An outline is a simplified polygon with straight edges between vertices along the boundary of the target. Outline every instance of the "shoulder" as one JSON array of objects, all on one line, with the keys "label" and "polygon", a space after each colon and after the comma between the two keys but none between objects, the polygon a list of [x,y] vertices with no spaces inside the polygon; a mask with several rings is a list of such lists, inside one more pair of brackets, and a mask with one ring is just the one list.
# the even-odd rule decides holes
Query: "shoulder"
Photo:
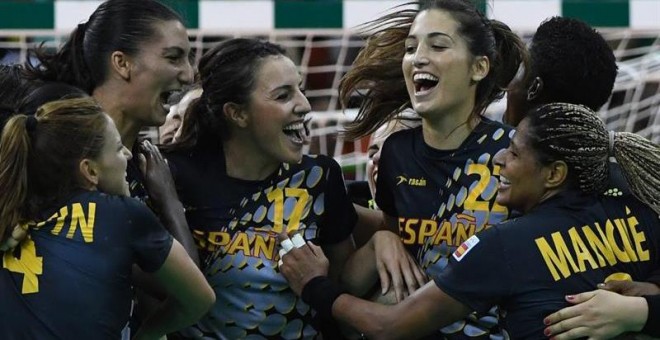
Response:
[{"label": "shoulder", "polygon": [[323,167],[321,168],[332,170],[340,170],[341,168],[337,161],[333,158],[326,155],[318,155],[303,155],[301,162],[293,166],[294,169],[300,167],[306,169],[310,169],[316,166]]},{"label": "shoulder", "polygon": [[100,206],[96,209],[101,209],[101,211],[110,214],[115,218],[118,218],[126,216],[133,216],[137,214],[147,214],[152,212],[147,205],[141,201],[135,198],[126,196],[112,195],[97,191],[86,194],[88,202],[94,202]]}]

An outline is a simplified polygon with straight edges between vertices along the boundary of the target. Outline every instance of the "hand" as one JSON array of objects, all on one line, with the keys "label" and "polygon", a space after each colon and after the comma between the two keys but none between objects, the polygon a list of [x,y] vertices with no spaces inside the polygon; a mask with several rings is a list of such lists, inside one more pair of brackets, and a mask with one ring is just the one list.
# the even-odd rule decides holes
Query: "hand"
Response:
[{"label": "hand", "polygon": [[[300,296],[305,285],[313,278],[319,276],[327,276],[329,267],[329,261],[325,256],[321,248],[308,241],[307,244],[299,248],[294,248],[287,253],[281,258],[282,262],[279,266],[280,271],[287,280],[291,288],[296,295]],[[285,234],[279,236],[279,243],[289,238]]]},{"label": "hand", "polygon": [[566,297],[567,301],[576,305],[564,308],[544,319],[544,323],[549,326],[545,329],[545,335],[558,340],[587,337],[591,339],[608,339],[628,331],[638,331],[642,329],[646,321],[646,316],[643,312],[647,302],[642,298],[624,296],[605,290],[596,290]]},{"label": "hand", "polygon": [[382,230],[375,233],[372,238],[373,245],[376,258],[376,264],[381,283],[382,294],[385,295],[390,289],[391,283],[395,292],[397,302],[401,301],[427,282],[428,278],[412,257],[406,250],[399,236],[392,232],[386,230]]},{"label": "hand", "polygon": [[173,179],[167,162],[157,148],[146,139],[140,143],[139,148],[140,152],[138,156],[139,158],[140,169],[145,179],[145,188],[147,189],[150,199],[157,209],[161,209],[172,197],[178,199]]},{"label": "hand", "polygon": [[4,252],[9,250],[13,250],[17,246],[27,237],[27,225],[17,225],[13,228],[12,232],[7,239],[4,240],[0,245],[0,252]]},{"label": "hand", "polygon": [[598,288],[618,293],[622,295],[631,296],[658,295],[660,294],[660,287],[654,283],[635,281],[627,281],[629,280],[621,281],[611,281],[604,283],[598,285]]}]

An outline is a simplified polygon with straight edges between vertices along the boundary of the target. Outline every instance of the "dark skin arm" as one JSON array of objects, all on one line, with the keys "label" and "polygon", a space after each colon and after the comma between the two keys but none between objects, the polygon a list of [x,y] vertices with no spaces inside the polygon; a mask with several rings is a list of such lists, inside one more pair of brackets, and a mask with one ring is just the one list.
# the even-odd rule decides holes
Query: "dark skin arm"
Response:
[{"label": "dark skin arm", "polygon": [[141,170],[145,178],[145,185],[157,214],[165,227],[177,241],[179,241],[195,264],[199,266],[199,254],[186,220],[183,206],[178,198],[173,179],[166,161],[158,149],[148,141],[140,142],[140,164]]},{"label": "dark skin arm", "polygon": [[[369,338],[378,339],[407,339],[419,337],[433,332],[442,326],[447,325],[468,315],[471,310],[465,305],[452,298],[437,287],[434,282],[429,282],[407,298],[396,305],[383,305],[364,300],[347,294],[342,294],[335,301],[332,307],[332,315],[341,322],[349,325],[364,334]],[[308,242],[307,246],[292,250],[283,257],[283,263],[280,267],[280,271],[287,279],[292,289],[297,295],[301,295],[303,287],[314,277],[327,275],[328,269],[328,261],[320,248]]]}]

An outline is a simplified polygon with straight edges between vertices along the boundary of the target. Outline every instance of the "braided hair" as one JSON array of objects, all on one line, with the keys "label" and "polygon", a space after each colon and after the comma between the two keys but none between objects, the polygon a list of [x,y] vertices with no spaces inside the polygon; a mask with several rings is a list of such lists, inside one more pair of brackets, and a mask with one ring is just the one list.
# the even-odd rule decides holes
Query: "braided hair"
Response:
[{"label": "braided hair", "polygon": [[634,195],[660,215],[660,177],[656,174],[660,173],[660,147],[635,133],[607,131],[603,122],[595,112],[586,106],[566,103],[552,103],[541,106],[530,113],[528,117],[529,136],[531,144],[541,164],[548,164],[554,161],[561,160],[567,164],[569,169],[568,183],[587,193],[601,193],[605,191],[609,176],[608,157],[614,157],[620,165]]}]

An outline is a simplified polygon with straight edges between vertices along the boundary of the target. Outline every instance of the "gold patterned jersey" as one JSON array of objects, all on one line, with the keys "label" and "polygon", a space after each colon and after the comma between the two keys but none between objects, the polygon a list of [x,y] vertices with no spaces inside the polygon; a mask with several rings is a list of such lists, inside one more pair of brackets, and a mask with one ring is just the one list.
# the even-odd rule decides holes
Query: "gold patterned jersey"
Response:
[{"label": "gold patterned jersey", "polygon": [[347,240],[357,219],[355,211],[347,196],[340,167],[333,159],[325,156],[304,156],[300,164],[284,164],[266,180],[248,181],[232,178],[226,175],[224,160],[215,153],[192,152],[188,154],[170,154],[168,158],[173,167],[179,196],[186,209],[186,216],[200,252],[204,274],[216,293],[216,303],[209,313],[193,327],[182,333],[189,338],[247,339],[279,338],[289,339],[312,338],[318,334],[319,325],[315,323],[313,310],[293,293],[277,267],[278,259],[277,233],[299,233],[307,240],[324,246]]}]

